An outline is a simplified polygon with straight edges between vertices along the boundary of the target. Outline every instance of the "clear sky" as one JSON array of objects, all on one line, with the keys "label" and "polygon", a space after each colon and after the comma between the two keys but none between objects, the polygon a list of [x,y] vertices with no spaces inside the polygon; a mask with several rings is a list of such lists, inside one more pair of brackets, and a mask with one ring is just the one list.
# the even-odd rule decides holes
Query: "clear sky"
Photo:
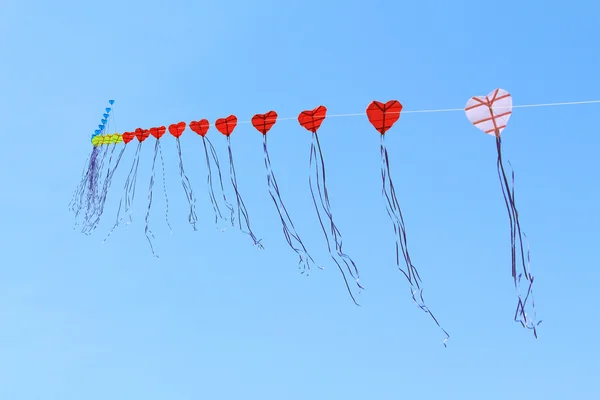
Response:
[{"label": "clear sky", "polygon": [[[498,87],[508,90],[517,104],[600,99],[598,1],[313,1],[55,1],[3,0],[0,6],[0,108],[2,139],[0,155],[0,398],[13,400],[362,399],[442,398],[459,399],[590,399],[598,397],[599,269],[598,105],[516,109],[504,133],[504,153],[516,171],[517,204],[523,227],[530,238],[540,340],[512,321],[516,297],[512,286],[508,219],[496,173],[494,139],[470,125],[463,112],[403,115],[387,138],[392,174],[406,221],[411,256],[423,279],[427,303],[452,336],[445,350],[439,329],[410,300],[406,282],[394,265],[393,234],[380,191],[379,135],[363,117],[325,119],[320,132],[333,211],[344,238],[344,248],[356,261],[366,290],[359,296],[360,308],[351,303],[337,270],[329,260],[307,187],[310,135],[294,121],[279,121],[270,133],[271,160],[284,199],[300,234],[324,270],[314,270],[308,278],[299,274],[294,253],[287,247],[267,189],[260,133],[241,123],[232,136],[239,182],[256,234],[263,240],[265,251],[257,250],[246,236],[232,229],[220,233],[213,224],[200,139],[188,130],[181,139],[185,166],[198,199],[199,231],[194,233],[187,222],[187,205],[178,175],[178,160],[174,138],[165,136],[163,145],[173,235],[166,226],[160,180],[151,217],[159,259],[153,258],[143,233],[153,144],[143,147],[132,225],[100,243],[112,225],[134,151],[127,151],[113,183],[102,223],[91,237],[72,230],[73,220],[67,206],[91,148],[89,140],[108,99],[113,99],[118,131],[236,114],[241,122],[274,108],[281,117],[296,117],[300,111],[324,104],[332,114],[363,112],[371,100],[399,99],[407,110],[463,107],[470,96],[483,95]],[[211,130],[209,134],[226,165],[225,139]]]}]

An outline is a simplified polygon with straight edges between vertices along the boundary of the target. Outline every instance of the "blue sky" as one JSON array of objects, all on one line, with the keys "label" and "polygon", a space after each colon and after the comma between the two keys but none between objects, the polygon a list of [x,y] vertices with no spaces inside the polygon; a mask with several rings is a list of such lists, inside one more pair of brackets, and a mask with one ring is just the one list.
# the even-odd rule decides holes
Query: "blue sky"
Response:
[{"label": "blue sky", "polygon": [[[426,301],[452,337],[446,350],[439,329],[409,300],[407,284],[394,265],[392,228],[380,192],[379,136],[364,117],[326,119],[320,132],[334,217],[344,236],[344,248],[357,262],[366,291],[358,297],[362,307],[353,306],[328,255],[308,191],[309,134],[293,121],[279,121],[270,133],[271,160],[285,201],[303,239],[324,268],[304,277],[297,272],[295,255],[287,246],[267,191],[260,133],[241,123],[232,136],[239,184],[257,235],[263,239],[265,251],[255,249],[247,237],[235,230],[216,231],[205,186],[205,168],[200,139],[187,130],[181,139],[185,166],[198,198],[199,232],[190,229],[174,139],[163,139],[173,235],[165,224],[161,190],[156,191],[152,220],[159,259],[153,258],[143,233],[152,144],[144,145],[131,228],[118,230],[104,245],[100,243],[112,225],[133,151],[127,151],[115,178],[102,223],[92,237],[75,233],[68,205],[90,147],[89,138],[108,99],[114,98],[118,131],[236,114],[241,122],[272,109],[285,118],[324,103],[332,114],[362,112],[371,100],[399,99],[407,110],[463,107],[468,98],[501,87],[512,93],[515,104],[600,99],[598,3],[590,0],[567,3],[536,1],[477,2],[307,1],[299,3],[265,0],[246,2],[164,1],[99,2],[4,0],[0,6],[0,111],[3,139],[0,149],[0,244],[0,397],[13,400],[50,399],[395,399],[412,396],[460,399],[594,398],[599,351],[598,290],[599,163],[598,105],[516,109],[504,134],[504,153],[515,168],[517,200],[521,221],[530,240],[538,316],[544,320],[537,339],[511,321],[516,301],[510,273],[509,227],[496,172],[494,140],[470,125],[463,113],[405,114],[387,137],[393,177],[406,221],[411,254],[424,282]],[[209,134],[225,164],[225,139],[211,130]]]}]

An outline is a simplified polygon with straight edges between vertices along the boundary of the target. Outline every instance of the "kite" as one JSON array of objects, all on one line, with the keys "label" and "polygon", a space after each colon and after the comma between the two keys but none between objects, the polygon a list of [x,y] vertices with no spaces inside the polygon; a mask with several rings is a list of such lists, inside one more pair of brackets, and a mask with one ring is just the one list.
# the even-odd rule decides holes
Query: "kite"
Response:
[{"label": "kite", "polygon": [[255,114],[251,120],[253,127],[263,135],[264,162],[267,174],[267,181],[269,192],[280,218],[285,238],[288,244],[299,257],[299,265],[303,266],[302,273],[309,272],[311,264],[316,264],[308,252],[299,235],[296,231],[290,216],[282,200],[279,188],[272,168],[267,145],[267,133],[273,126],[276,123],[278,115],[275,111],[270,111],[265,114]]},{"label": "kite", "polygon": [[[521,231],[521,226],[515,202],[514,181],[514,171],[512,171],[510,185],[507,177],[502,157],[502,144],[501,133],[506,127],[512,112],[512,97],[508,92],[502,89],[496,89],[485,96],[476,96],[469,99],[465,107],[466,116],[473,125],[487,134],[496,137],[497,161],[497,169],[505,204],[509,215],[511,250],[512,275],[518,298],[518,302],[515,313],[514,320],[529,329],[533,330],[534,335],[537,339],[537,327],[542,321],[536,322],[534,299],[532,289],[534,278],[529,271],[530,258],[529,249],[524,250],[525,233]],[[528,287],[525,294],[521,289],[521,281],[524,276]],[[517,273],[517,264],[521,264],[522,272]],[[531,309],[533,316],[528,315],[527,309]]]},{"label": "kite", "polygon": [[[422,310],[429,314],[434,321],[446,335],[444,342],[444,347],[450,335],[441,326],[428,307],[424,305],[423,292],[421,285],[421,279],[417,270],[413,264],[408,250],[407,237],[404,219],[392,180],[390,172],[390,165],[387,148],[385,142],[385,136],[387,132],[399,119],[403,106],[398,100],[391,100],[385,103],[374,101],[367,106],[366,113],[369,121],[380,134],[381,138],[380,145],[381,161],[382,193],[385,200],[385,204],[388,215],[392,221],[394,232],[396,239],[395,254],[396,264],[409,282],[412,299]],[[406,267],[405,271],[400,265],[400,253],[401,251]]]},{"label": "kite", "polygon": [[[102,145],[112,143],[112,136],[108,137],[102,134],[106,131],[111,118],[111,113],[112,108],[106,106],[101,123],[91,136],[91,141],[93,146],[92,151],[86,162],[80,183],[76,189],[69,206],[69,209],[74,212],[76,221],[82,211],[84,211],[82,233],[89,233],[91,227],[94,226],[94,220],[102,206],[102,193],[98,192],[104,161],[107,152],[107,148]],[[114,100],[108,100],[111,107],[114,103]],[[79,224],[76,222],[75,227]]]},{"label": "kite", "polygon": [[[234,163],[230,137],[237,124],[237,118],[235,115],[231,115],[226,118],[221,118],[216,120],[215,125],[216,129],[227,138],[227,142],[230,166],[230,175],[231,181],[236,197],[238,220],[238,225],[241,231],[249,235],[255,243],[253,244],[262,250],[264,247],[251,230],[249,216],[246,208],[239,191]],[[242,215],[244,219],[242,220]]]},{"label": "kite", "polygon": [[[317,132],[325,118],[327,110],[325,106],[320,105],[312,110],[306,110],[301,112],[298,116],[298,121],[301,126],[312,133],[309,164],[310,168],[309,181],[309,185],[313,202],[321,227],[326,239],[328,250],[332,259],[342,274],[347,290],[355,304],[359,305],[350,286],[345,272],[342,263],[345,264],[347,270],[351,277],[355,279],[356,284],[360,290],[364,289],[359,282],[359,275],[358,270],[354,262],[348,255],[344,254],[342,247],[342,236],[333,219],[326,185],[325,166],[322,152]],[[322,210],[328,218],[329,222],[329,235],[323,220],[315,195],[315,189],[318,194]],[[330,235],[333,237],[333,243],[335,247],[335,252],[332,246]],[[317,181],[313,184],[313,177]]]},{"label": "kite", "polygon": [[[222,180],[222,176],[217,154],[214,147],[209,139],[206,135],[210,126],[209,120],[203,119],[199,121],[193,121],[189,123],[190,129],[200,136],[203,141],[205,156],[207,167],[207,183],[210,199],[215,215],[215,224],[217,224],[220,219],[226,222],[227,220],[222,214],[219,206],[219,202],[216,197],[214,191],[213,179],[211,163],[211,156],[217,172],[222,196],[225,207],[229,209],[231,216],[231,222],[234,227],[234,218],[233,220],[234,211],[233,207],[227,200]],[[210,158],[208,148],[210,148]]]}]

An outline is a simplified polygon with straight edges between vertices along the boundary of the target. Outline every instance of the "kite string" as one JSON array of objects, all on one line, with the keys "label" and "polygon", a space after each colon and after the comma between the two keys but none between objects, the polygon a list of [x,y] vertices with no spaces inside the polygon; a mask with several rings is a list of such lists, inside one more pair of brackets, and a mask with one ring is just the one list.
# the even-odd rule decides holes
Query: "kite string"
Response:
[{"label": "kite string", "polygon": [[[590,100],[588,101],[579,101],[565,102],[547,103],[529,104],[508,106],[502,107],[498,106],[494,106],[494,109],[517,108],[532,108],[558,106],[595,104],[600,104],[600,100]],[[388,114],[397,114],[426,113],[462,112],[464,112],[465,108],[449,108],[447,109],[431,109],[409,110],[403,110],[400,112],[387,111]],[[367,115],[363,112],[361,113],[352,113],[332,114],[328,114],[327,117],[330,118],[357,117]],[[297,121],[297,116],[295,117],[278,117],[276,121],[289,120]],[[241,121],[240,124],[248,124],[253,123],[250,121]],[[268,117],[265,121],[271,121]]]}]

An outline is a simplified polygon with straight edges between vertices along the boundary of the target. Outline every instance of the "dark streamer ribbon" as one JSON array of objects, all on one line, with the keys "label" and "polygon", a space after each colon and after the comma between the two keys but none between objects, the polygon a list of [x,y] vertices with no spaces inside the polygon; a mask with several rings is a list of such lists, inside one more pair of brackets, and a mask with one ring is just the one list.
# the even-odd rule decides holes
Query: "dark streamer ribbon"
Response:
[{"label": "dark streamer ribbon", "polygon": [[[309,175],[309,185],[313,201],[321,227],[325,236],[329,253],[335,263],[342,274],[347,290],[355,304],[359,306],[351,289],[343,267],[337,257],[339,257],[351,276],[355,279],[357,285],[360,289],[364,289],[360,284],[358,270],[353,260],[347,255],[343,253],[342,246],[342,237],[340,232],[333,220],[332,214],[330,210],[330,204],[326,186],[325,167],[323,156],[317,133],[313,132],[310,153],[310,159],[309,163],[311,172]],[[330,223],[330,230],[333,237],[335,248],[335,252],[332,250],[331,239],[325,228],[319,209],[314,192],[312,172],[315,169],[316,188],[320,201],[321,206],[328,218]]]},{"label": "dark streamer ribbon", "polygon": [[89,236],[96,228],[99,223],[104,210],[105,205],[108,192],[115,172],[125,151],[125,147],[122,148],[118,155],[114,166],[112,166],[112,159],[116,148],[115,144],[111,151],[106,174],[103,184],[102,193],[101,191],[100,198],[99,207],[95,215],[95,219],[86,232]]},{"label": "dark streamer ribbon", "polygon": [[[235,192],[237,205],[238,223],[239,227],[242,232],[247,234],[251,237],[254,242],[254,246],[256,246],[261,249],[265,248],[256,237],[252,231],[250,227],[250,222],[247,210],[238,189],[237,181],[231,146],[230,138],[231,137],[227,136],[228,151],[230,164],[230,170],[231,182]],[[246,226],[244,230],[243,224]],[[242,215],[243,217],[243,222],[242,219]]]},{"label": "dark streamer ribbon", "polygon": [[[165,165],[161,147],[160,140],[157,139],[157,143],[155,146],[155,153],[157,148],[160,156],[161,162],[162,171],[163,191],[165,199],[166,206],[165,213],[165,220],[168,227],[169,227],[170,233],[172,233],[172,229],[168,217],[169,209],[169,205],[167,193],[166,182]],[[154,171],[154,165],[153,168]]]},{"label": "dark streamer ribbon", "polygon": [[193,226],[194,231],[197,231],[196,224],[198,220],[195,210],[195,200],[190,182],[185,172],[183,164],[182,152],[179,137],[177,137],[176,140],[179,158],[179,170],[182,182],[182,185],[186,195],[190,208],[188,219],[189,223]]},{"label": "dark streamer ribbon", "polygon": [[230,218],[232,226],[235,226],[234,215],[234,208],[227,200],[223,184],[220,166],[216,152],[213,145],[207,137],[203,136],[203,141],[207,166],[207,183],[209,190],[209,194],[215,215],[215,223],[217,223],[219,218],[227,222],[227,219],[223,217],[214,192],[213,179],[212,175],[211,160],[209,156],[209,147],[210,149],[210,153],[218,174],[219,183],[224,203],[230,212]]},{"label": "dark streamer ribbon", "polygon": [[[69,204],[69,211],[73,212],[76,217],[81,210],[83,206],[82,193],[85,189],[88,175],[89,175],[89,165],[91,160],[92,154],[94,154],[95,146],[92,151],[86,160],[82,171],[80,183],[79,183],[74,192],[71,200]],[[75,225],[74,229],[77,227]]]},{"label": "dark streamer ribbon", "polygon": [[299,264],[303,266],[302,274],[310,270],[310,264],[315,264],[314,260],[308,253],[306,248],[295,229],[294,225],[282,200],[278,185],[272,168],[267,145],[267,136],[265,133],[263,136],[264,161],[267,173],[267,181],[270,195],[279,214],[282,225],[284,235],[289,246],[296,252],[299,257]]},{"label": "dark streamer ribbon", "polygon": [[125,201],[125,213],[128,213],[129,219],[128,224],[133,221],[129,212],[130,208],[135,196],[135,191],[137,179],[137,175],[140,157],[140,153],[142,142],[139,142],[135,153],[133,163],[124,186],[124,194],[120,200],[117,215],[117,219],[115,224],[103,241],[105,242],[119,225],[123,218],[124,217],[120,217],[124,199]]},{"label": "dark streamer ribbon", "polygon": [[155,170],[156,160],[159,152],[160,144],[159,140],[156,140],[150,180],[149,187],[148,201],[148,205],[146,214],[145,219],[145,235],[148,241],[154,257],[158,258],[158,256],[155,252],[154,247],[152,241],[155,237],[153,233],[149,227],[149,220],[150,212],[152,204],[153,196],[153,189],[155,174]]},{"label": "dark streamer ribbon", "polygon": [[[534,335],[537,339],[537,327],[542,321],[536,322],[535,305],[532,289],[534,279],[533,275],[529,272],[530,256],[529,248],[525,251],[523,242],[527,241],[525,233],[521,231],[519,216],[516,208],[514,186],[514,172],[511,165],[511,182],[508,181],[502,159],[502,144],[500,135],[496,134],[497,160],[497,170],[501,185],[502,191],[510,222],[512,276],[513,278],[518,299],[518,303],[515,312],[514,320],[519,323],[524,327],[533,330]],[[521,280],[524,275],[527,284],[527,290],[524,296],[521,290]],[[530,303],[533,317],[528,316],[526,309]],[[517,265],[519,263],[522,265],[523,273],[517,273]],[[517,240],[519,248],[517,251]]]},{"label": "dark streamer ribbon", "polygon": [[[400,271],[404,274],[410,285],[411,296],[414,302],[425,312],[430,316],[446,336],[443,342],[445,347],[450,336],[447,332],[439,323],[437,319],[425,304],[423,297],[423,290],[420,285],[422,281],[416,268],[412,262],[408,251],[406,229],[401,209],[396,194],[394,185],[391,178],[389,160],[387,149],[385,145],[385,135],[381,134],[381,159],[382,193],[386,201],[385,204],[387,212],[392,222],[396,239],[396,263]],[[400,252],[402,253],[406,267],[405,271],[400,265]]]}]

